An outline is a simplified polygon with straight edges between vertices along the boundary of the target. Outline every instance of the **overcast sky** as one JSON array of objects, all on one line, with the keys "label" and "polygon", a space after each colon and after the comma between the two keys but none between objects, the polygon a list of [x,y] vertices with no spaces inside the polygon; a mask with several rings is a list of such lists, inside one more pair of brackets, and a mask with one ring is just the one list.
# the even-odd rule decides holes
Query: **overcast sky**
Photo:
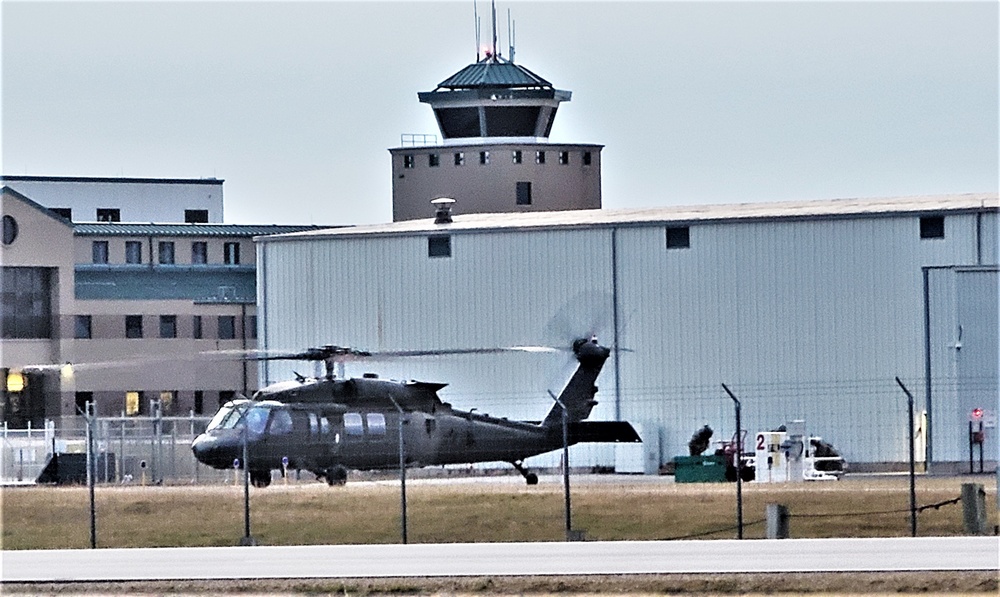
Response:
[{"label": "overcast sky", "polygon": [[[606,208],[990,191],[998,191],[998,3],[994,2],[503,2],[499,3],[502,54],[507,55],[506,9],[516,22],[516,61],[574,95],[555,118],[551,141],[603,144],[603,203]],[[225,220],[235,223],[373,223],[391,220],[390,147],[399,146],[402,133],[437,133],[432,112],[415,97],[476,60],[473,2],[256,2],[61,3],[2,1],[2,171],[9,175],[225,178]],[[489,3],[479,2],[484,41],[489,37]]]}]

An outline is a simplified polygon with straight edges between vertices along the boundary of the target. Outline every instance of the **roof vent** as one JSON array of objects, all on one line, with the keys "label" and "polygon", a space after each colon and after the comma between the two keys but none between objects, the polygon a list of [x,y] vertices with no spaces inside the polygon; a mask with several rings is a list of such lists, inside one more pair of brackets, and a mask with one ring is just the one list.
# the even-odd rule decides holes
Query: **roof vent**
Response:
[{"label": "roof vent", "polygon": [[452,223],[452,216],[451,212],[455,199],[447,197],[441,197],[431,201],[431,203],[435,208],[435,224],[439,224]]}]

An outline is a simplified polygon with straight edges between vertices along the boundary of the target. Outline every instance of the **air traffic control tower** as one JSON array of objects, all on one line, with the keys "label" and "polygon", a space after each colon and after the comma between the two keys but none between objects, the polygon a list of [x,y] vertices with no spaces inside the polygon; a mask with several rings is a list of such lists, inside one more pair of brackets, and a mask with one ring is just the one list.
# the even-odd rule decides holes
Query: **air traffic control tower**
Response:
[{"label": "air traffic control tower", "polygon": [[572,92],[556,89],[547,80],[493,51],[441,82],[433,91],[418,93],[419,101],[430,105],[435,114],[443,143],[432,136],[404,135],[400,148],[390,149],[392,163],[393,221],[428,218],[434,215],[430,200],[448,196],[456,200],[453,210],[456,215],[471,213],[501,213],[601,208],[601,145],[549,143],[548,138],[560,103],[570,100]]}]

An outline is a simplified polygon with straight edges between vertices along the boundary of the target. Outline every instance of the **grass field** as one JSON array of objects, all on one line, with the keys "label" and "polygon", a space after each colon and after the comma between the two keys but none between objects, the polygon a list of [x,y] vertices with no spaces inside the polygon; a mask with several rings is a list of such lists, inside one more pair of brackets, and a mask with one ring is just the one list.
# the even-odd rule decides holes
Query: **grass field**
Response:
[{"label": "grass field", "polygon": [[[528,488],[517,477],[449,482],[438,479],[408,482],[408,538],[411,543],[463,542],[560,541],[564,539],[563,491],[560,477],[544,477],[538,486]],[[618,476],[580,476],[572,484],[573,526],[592,540],[642,540],[735,537],[735,486],[730,484],[675,484],[668,478],[638,478]],[[261,545],[392,543],[400,541],[400,495],[398,483],[364,481],[333,488],[317,482],[276,483],[266,489],[251,488],[251,533]],[[103,486],[96,489],[97,542],[99,547],[225,546],[237,544],[243,533],[243,488],[230,485],[168,487]],[[772,501],[789,506],[792,537],[881,537],[910,535],[909,498],[907,476],[845,478],[838,482],[744,486],[745,538],[763,538],[765,505]],[[89,546],[89,501],[85,487],[16,487],[2,490],[2,549],[84,548]],[[917,506],[937,504],[958,498],[962,483],[973,482],[986,486],[991,529],[997,522],[995,476],[918,478]],[[963,531],[960,502],[923,510],[918,517],[919,536],[961,535]]]}]

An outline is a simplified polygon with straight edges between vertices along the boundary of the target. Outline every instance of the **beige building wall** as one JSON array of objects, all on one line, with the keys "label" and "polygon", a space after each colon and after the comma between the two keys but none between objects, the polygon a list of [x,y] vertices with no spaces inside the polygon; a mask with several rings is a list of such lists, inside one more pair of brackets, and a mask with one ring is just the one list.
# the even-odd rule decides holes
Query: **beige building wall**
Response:
[{"label": "beige building wall", "polygon": [[[511,143],[455,144],[391,149],[393,192],[393,221],[432,218],[434,214],[430,201],[439,197],[450,197],[456,200],[453,210],[454,214],[483,213],[510,213],[580,209],[600,209],[601,203],[601,145],[583,144]],[[530,183],[530,204],[518,204],[518,183]],[[540,163],[539,153],[544,153],[544,163]]]}]

